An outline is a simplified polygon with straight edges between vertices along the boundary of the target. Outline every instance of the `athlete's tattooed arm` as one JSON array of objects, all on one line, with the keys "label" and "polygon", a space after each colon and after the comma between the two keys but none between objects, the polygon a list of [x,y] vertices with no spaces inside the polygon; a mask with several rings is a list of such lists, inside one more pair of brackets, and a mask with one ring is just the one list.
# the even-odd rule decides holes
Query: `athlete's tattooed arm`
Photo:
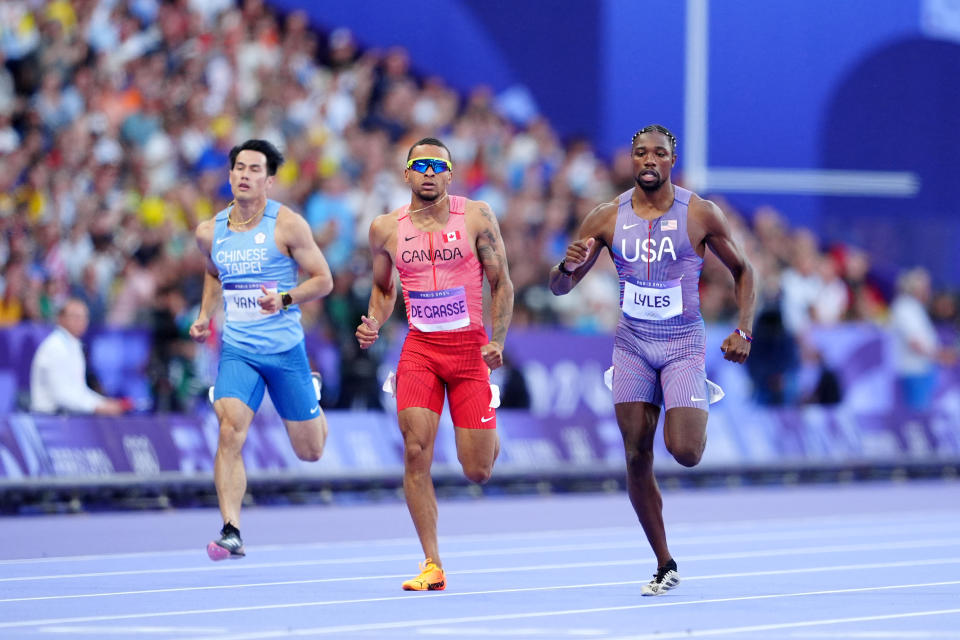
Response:
[{"label": "athlete's tattooed arm", "polygon": [[491,344],[485,346],[482,351],[486,362],[491,369],[499,367],[502,363],[502,352],[507,332],[512,316],[514,300],[514,289],[509,273],[504,242],[500,233],[498,221],[486,203],[477,201],[475,208],[477,215],[472,217],[476,222],[476,251],[491,289],[491,313],[492,331]]}]

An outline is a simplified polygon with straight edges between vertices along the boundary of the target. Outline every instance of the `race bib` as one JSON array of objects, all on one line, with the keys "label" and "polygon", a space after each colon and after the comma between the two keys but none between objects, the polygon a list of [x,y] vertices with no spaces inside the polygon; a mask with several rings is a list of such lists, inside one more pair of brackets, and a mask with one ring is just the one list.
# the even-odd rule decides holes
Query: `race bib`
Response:
[{"label": "race bib", "polygon": [[410,320],[414,327],[425,332],[443,331],[467,327],[470,323],[465,288],[461,286],[456,288],[434,291],[419,292],[413,291],[408,292]]},{"label": "race bib", "polygon": [[665,320],[681,314],[683,310],[682,295],[680,279],[676,279],[663,282],[651,282],[633,279],[628,277],[624,279],[624,290],[622,308],[623,313],[631,318],[639,320]]},{"label": "race bib", "polygon": [[223,285],[223,293],[225,304],[225,316],[227,322],[238,323],[257,321],[271,314],[263,313],[257,300],[264,295],[260,288],[262,284],[271,293],[277,293],[278,282],[265,282],[263,283],[232,283]]}]

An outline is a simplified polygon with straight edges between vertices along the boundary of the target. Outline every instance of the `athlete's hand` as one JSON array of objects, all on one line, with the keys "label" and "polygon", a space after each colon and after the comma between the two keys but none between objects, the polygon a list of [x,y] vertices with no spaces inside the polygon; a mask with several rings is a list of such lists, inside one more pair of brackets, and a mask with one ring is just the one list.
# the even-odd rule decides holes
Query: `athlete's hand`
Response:
[{"label": "athlete's hand", "polygon": [[361,349],[367,349],[378,339],[380,325],[376,318],[372,318],[362,315],[360,325],[358,325],[355,335]]},{"label": "athlete's hand", "polygon": [[742,364],[746,361],[751,349],[751,343],[744,339],[736,330],[726,337],[721,346],[721,350],[726,360]]},{"label": "athlete's hand", "polygon": [[595,242],[595,238],[591,237],[584,240],[578,240],[570,244],[567,249],[563,262],[565,267],[568,271],[572,271],[581,266],[586,261]]},{"label": "athlete's hand", "polygon": [[202,343],[206,341],[210,335],[210,319],[202,316],[196,319],[189,329],[189,334],[192,339],[197,342]]},{"label": "athlete's hand", "polygon": [[263,296],[257,299],[258,304],[260,305],[262,314],[267,315],[278,312],[282,309],[281,293],[268,291],[264,285],[260,286]]},{"label": "athlete's hand", "polygon": [[498,342],[491,341],[481,347],[481,354],[484,361],[489,369],[492,370],[499,368],[503,363],[503,348]]}]

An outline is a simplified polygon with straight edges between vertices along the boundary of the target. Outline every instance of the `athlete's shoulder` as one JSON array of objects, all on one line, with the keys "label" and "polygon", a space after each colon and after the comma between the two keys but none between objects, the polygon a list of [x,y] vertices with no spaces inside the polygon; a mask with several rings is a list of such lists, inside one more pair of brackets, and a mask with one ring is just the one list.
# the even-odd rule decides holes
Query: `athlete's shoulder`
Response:
[{"label": "athlete's shoulder", "polygon": [[377,216],[371,221],[369,231],[369,239],[373,248],[381,247],[385,245],[391,236],[395,235],[398,225],[401,211],[405,208],[403,206],[392,211]]},{"label": "athlete's shoulder", "polygon": [[[276,205],[275,214],[278,221],[292,218],[305,220],[305,217],[300,213],[294,210],[289,206],[285,204],[277,202]],[[269,211],[271,207],[267,206],[266,210]]]},{"label": "athlete's shoulder", "polygon": [[209,249],[213,241],[215,230],[216,222],[215,218],[210,218],[199,223],[194,232],[194,236],[197,242],[202,248]]},{"label": "athlete's shoulder", "polygon": [[306,219],[300,214],[285,205],[280,204],[276,211],[275,236],[279,242],[288,246],[299,246],[308,239],[313,240],[313,235],[310,226]]},{"label": "athlete's shoulder", "polygon": [[404,212],[407,207],[403,206],[383,214],[376,216],[371,222],[371,232],[374,228],[379,229],[386,229],[396,227],[403,212]]},{"label": "athlete's shoulder", "polygon": [[688,215],[703,216],[711,217],[712,216],[723,216],[722,209],[713,201],[702,197],[695,193],[687,190],[684,190],[687,197]]},{"label": "athlete's shoulder", "polygon": [[486,218],[492,220],[496,220],[496,217],[491,206],[488,202],[481,200],[472,200],[464,198],[465,203],[464,208],[465,215],[470,218]]},{"label": "athlete's shoulder", "polygon": [[474,210],[478,211],[482,208],[491,209],[491,205],[487,202],[482,200],[474,200],[463,197],[464,205],[466,210],[469,211]]},{"label": "athlete's shoulder", "polygon": [[612,200],[599,203],[590,211],[584,219],[584,223],[589,222],[595,224],[600,224],[616,220],[620,203],[619,196]]},{"label": "athlete's shoulder", "polygon": [[279,204],[279,205],[276,211],[277,224],[294,224],[298,225],[302,223],[306,225],[306,219],[303,215],[284,204]]}]

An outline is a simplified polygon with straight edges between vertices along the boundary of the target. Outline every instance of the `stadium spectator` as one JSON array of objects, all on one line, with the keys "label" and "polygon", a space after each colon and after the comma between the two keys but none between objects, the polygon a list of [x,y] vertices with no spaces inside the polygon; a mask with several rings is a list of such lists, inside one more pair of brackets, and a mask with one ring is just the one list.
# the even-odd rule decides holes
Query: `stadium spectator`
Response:
[{"label": "stadium spectator", "polygon": [[89,388],[86,381],[86,361],[80,340],[88,328],[89,317],[86,305],[78,299],[68,299],[60,310],[58,316],[58,325],[50,335],[42,341],[35,354],[31,365],[30,380],[31,411],[50,414],[57,413],[120,415],[133,408],[129,400],[108,398]]},{"label": "stadium spectator", "polygon": [[894,341],[894,354],[898,388],[901,398],[907,407],[914,410],[929,409],[936,389],[938,364],[950,364],[957,359],[953,350],[942,347],[928,309],[931,296],[931,276],[923,267],[915,267],[900,274],[897,283],[898,293],[891,306],[890,327]]}]

